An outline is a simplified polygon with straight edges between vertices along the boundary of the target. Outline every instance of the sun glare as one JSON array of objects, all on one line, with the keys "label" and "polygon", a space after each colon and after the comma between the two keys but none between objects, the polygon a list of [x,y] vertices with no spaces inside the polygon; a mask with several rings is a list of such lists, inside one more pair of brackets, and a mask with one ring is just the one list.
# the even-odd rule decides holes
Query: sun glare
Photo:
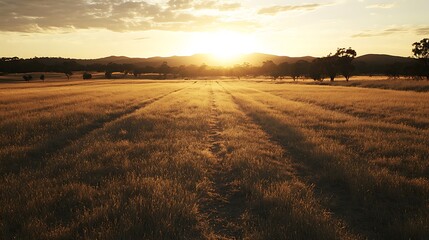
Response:
[{"label": "sun glare", "polygon": [[245,35],[241,33],[229,31],[219,31],[216,32],[199,33],[191,40],[188,48],[188,52],[193,53],[207,53],[213,55],[214,58],[221,62],[225,63],[233,60],[238,57],[242,54],[254,52],[256,44],[255,39],[251,36]]}]

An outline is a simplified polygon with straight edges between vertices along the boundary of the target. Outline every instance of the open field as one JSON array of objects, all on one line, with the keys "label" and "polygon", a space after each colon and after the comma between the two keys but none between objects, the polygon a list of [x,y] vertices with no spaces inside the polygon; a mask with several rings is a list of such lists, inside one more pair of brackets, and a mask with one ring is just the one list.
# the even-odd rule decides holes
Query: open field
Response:
[{"label": "open field", "polygon": [[277,84],[273,81],[233,81],[229,80],[185,81],[94,80],[90,81],[66,81],[0,84],[0,239],[429,239],[429,93],[353,87],[294,84]]},{"label": "open field", "polygon": [[321,82],[310,79],[301,79],[294,81],[291,79],[283,79],[275,81],[275,84],[288,84],[290,83],[297,84],[320,85],[331,86],[356,87],[365,88],[371,88],[386,89],[404,91],[429,92],[429,81],[425,79],[419,79],[421,80],[406,78],[402,77],[402,78],[393,79],[386,76],[354,76],[348,82],[343,78],[336,78],[334,82],[330,82],[328,78]]}]

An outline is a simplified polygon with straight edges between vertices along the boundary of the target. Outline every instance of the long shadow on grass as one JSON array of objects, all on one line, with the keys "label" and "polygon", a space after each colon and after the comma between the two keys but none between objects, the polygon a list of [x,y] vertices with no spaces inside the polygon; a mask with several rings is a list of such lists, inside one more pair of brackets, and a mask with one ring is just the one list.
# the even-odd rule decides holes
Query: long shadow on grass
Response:
[{"label": "long shadow on grass", "polygon": [[417,216],[422,210],[426,211],[426,196],[417,188],[408,190],[394,194],[384,189],[383,183],[372,182],[366,178],[369,174],[357,177],[363,182],[372,183],[378,186],[371,186],[372,190],[367,193],[359,192],[354,186],[356,179],[352,180],[341,168],[334,168],[340,164],[330,164],[339,160],[326,153],[322,153],[316,145],[310,142],[302,132],[290,125],[280,122],[264,110],[248,107],[243,102],[232,95],[237,105],[276,142],[280,144],[284,150],[296,165],[298,174],[308,184],[314,185],[316,194],[320,197],[321,203],[336,215],[342,219],[351,227],[352,231],[371,239],[387,238],[392,239],[402,239],[406,238],[423,239],[428,236],[428,231],[423,229],[405,230],[396,227],[403,227],[402,224],[406,224],[406,220]]},{"label": "long shadow on grass", "polygon": [[69,133],[59,135],[47,141],[25,153],[25,157],[15,158],[11,156],[2,160],[0,167],[0,175],[12,173],[16,173],[25,168],[34,169],[42,167],[44,163],[44,159],[46,159],[65,148],[74,142],[79,140],[97,130],[101,129],[106,125],[119,119],[136,112],[140,109],[161,99],[167,96],[180,91],[187,87],[184,87],[156,97],[147,100],[131,106],[122,111],[106,115],[106,116],[91,123],[73,130],[73,133],[67,132]]}]

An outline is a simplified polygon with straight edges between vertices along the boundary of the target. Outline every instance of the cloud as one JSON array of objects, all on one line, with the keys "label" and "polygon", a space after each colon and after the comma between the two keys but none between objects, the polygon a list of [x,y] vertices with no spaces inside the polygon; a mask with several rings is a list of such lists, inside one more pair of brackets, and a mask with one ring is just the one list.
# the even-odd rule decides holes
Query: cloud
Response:
[{"label": "cloud", "polygon": [[[77,29],[90,29],[94,28],[105,29],[118,32],[133,31],[155,30],[190,31],[197,29],[201,29],[210,30],[206,27],[222,26],[225,23],[219,14],[208,15],[199,12],[198,9],[208,9],[216,11],[231,11],[240,8],[241,4],[232,2],[216,1],[204,1],[208,4],[204,6],[201,5],[202,1],[180,0],[170,0],[166,3],[151,3],[140,0],[49,0],[38,1],[17,0],[0,0],[0,31],[19,32],[25,32],[74,31]],[[244,20],[236,20],[241,23]]]},{"label": "cloud", "polygon": [[389,28],[379,31],[368,31],[362,32],[351,36],[354,38],[368,37],[372,37],[385,36],[394,34],[407,32],[411,29],[410,28],[402,27],[392,27],[394,28]]},{"label": "cloud", "polygon": [[363,32],[352,35],[353,38],[372,37],[386,36],[395,34],[404,33],[414,32],[415,34],[420,36],[425,35],[429,35],[429,26],[423,26],[419,25],[421,26],[410,26],[394,27],[388,28],[381,30],[371,30],[363,31]]},{"label": "cloud", "polygon": [[261,8],[258,12],[258,14],[273,15],[274,15],[281,12],[294,11],[309,11],[314,10],[323,6],[325,6],[325,4],[319,4],[313,3],[313,4],[293,5],[286,5],[280,6],[280,5],[268,7],[266,8]]},{"label": "cloud", "polygon": [[240,8],[241,8],[241,4],[239,3],[223,3],[225,4],[221,4],[217,6],[217,9],[221,11],[231,11],[236,10]]},{"label": "cloud", "polygon": [[373,8],[384,9],[389,9],[394,7],[396,5],[393,3],[377,3],[379,4],[374,4],[366,6],[366,8],[371,8],[369,9]]},{"label": "cloud", "polygon": [[416,34],[419,35],[429,35],[429,26],[427,27],[419,27],[415,29]]},{"label": "cloud", "polygon": [[143,40],[147,40],[151,38],[148,37],[136,37],[138,38],[134,38],[134,40],[139,41]]},{"label": "cloud", "polygon": [[239,9],[242,5],[240,3],[232,2],[225,2],[213,0],[206,1],[180,0],[169,0],[168,2],[168,6],[172,9],[178,10],[189,9],[195,9],[197,10],[206,9],[222,11],[231,11]]}]

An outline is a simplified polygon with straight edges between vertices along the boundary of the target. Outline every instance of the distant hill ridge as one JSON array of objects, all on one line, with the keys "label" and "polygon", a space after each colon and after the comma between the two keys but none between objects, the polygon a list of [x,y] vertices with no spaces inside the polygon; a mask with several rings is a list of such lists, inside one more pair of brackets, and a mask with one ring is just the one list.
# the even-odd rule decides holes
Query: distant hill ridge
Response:
[{"label": "distant hill ridge", "polygon": [[397,62],[402,63],[406,63],[414,60],[413,58],[407,57],[394,56],[390,55],[382,54],[367,54],[356,58],[355,61],[364,62],[370,64],[376,64],[385,65],[392,64]]},{"label": "distant hill ridge", "polygon": [[[42,62],[46,64],[57,64],[63,61],[68,61],[73,60],[80,64],[86,65],[87,64],[106,64],[110,63],[125,64],[143,65],[158,66],[164,62],[167,62],[169,66],[192,65],[196,65],[198,66],[204,64],[211,66],[229,66],[237,64],[241,64],[246,62],[252,65],[257,66],[263,65],[262,62],[270,60],[277,64],[284,63],[282,62],[294,63],[298,61],[303,60],[310,62],[316,58],[311,56],[295,57],[282,56],[259,53],[253,53],[251,54],[245,54],[231,60],[225,61],[220,60],[209,54],[197,54],[189,56],[154,57],[144,58],[132,58],[124,56],[112,56],[95,59],[75,59],[55,57],[56,58],[37,58]],[[357,62],[362,62],[373,65],[381,65],[392,64],[396,62],[403,63],[413,61],[413,58],[388,55],[384,54],[367,54],[358,57],[354,60]]]},{"label": "distant hill ridge", "polygon": [[102,58],[97,59],[81,60],[75,60],[81,63],[86,64],[91,63],[95,63],[106,64],[110,62],[121,64],[129,63],[130,64],[138,64],[159,65],[166,61],[170,66],[191,65],[198,65],[205,64],[211,66],[217,66],[228,65],[241,64],[245,62],[250,63],[248,64],[259,66],[265,61],[270,60],[277,64],[284,62],[294,63],[300,60],[312,61],[315,58],[310,56],[300,57],[293,57],[272,55],[268,54],[256,53],[250,54],[245,54],[230,60],[222,60],[218,59],[210,54],[197,54],[189,56],[181,56],[161,57],[139,58],[131,58],[123,56],[113,56]]}]

